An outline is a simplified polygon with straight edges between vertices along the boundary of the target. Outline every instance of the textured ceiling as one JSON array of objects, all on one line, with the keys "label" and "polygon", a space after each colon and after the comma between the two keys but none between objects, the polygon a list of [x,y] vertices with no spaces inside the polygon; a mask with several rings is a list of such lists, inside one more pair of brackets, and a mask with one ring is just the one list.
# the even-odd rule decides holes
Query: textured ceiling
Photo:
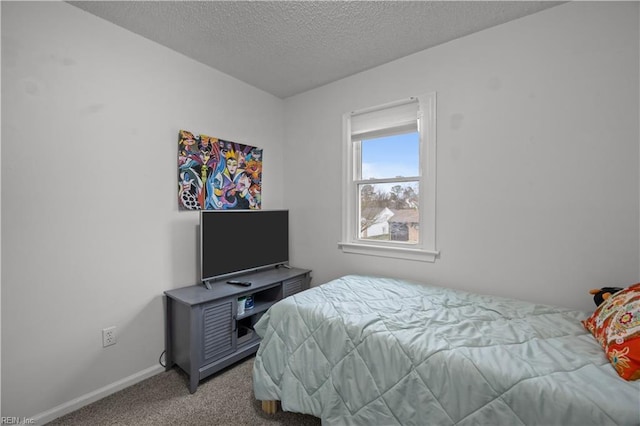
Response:
[{"label": "textured ceiling", "polygon": [[281,98],[285,98],[474,32],[534,13],[561,3],[544,1],[308,1],[69,1],[73,5]]}]

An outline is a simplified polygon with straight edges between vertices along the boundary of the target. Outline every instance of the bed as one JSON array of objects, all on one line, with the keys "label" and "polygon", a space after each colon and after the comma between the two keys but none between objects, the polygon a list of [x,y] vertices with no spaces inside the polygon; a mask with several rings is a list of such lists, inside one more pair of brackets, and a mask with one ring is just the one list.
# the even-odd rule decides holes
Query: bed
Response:
[{"label": "bed", "polygon": [[322,419],[323,424],[356,425],[586,425],[640,425],[640,381],[627,381],[618,376],[599,344],[581,323],[591,313],[438,287],[391,278],[349,275],[286,298],[270,308],[255,326],[255,331],[263,338],[254,362],[253,383],[256,400],[280,402],[283,410],[310,414]]}]

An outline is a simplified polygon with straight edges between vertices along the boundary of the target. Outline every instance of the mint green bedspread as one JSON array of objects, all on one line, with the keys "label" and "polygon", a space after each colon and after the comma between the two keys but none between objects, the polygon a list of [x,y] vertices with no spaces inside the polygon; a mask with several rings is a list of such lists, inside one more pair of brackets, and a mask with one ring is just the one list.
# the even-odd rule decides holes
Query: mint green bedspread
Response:
[{"label": "mint green bedspread", "polygon": [[312,414],[328,425],[608,425],[640,425],[640,381],[628,382],[618,376],[599,345],[580,323],[590,313],[412,283],[404,280],[350,275],[286,298],[270,308],[255,326],[256,332],[263,338],[255,360],[253,374],[255,397],[260,400],[281,400],[283,410]]}]

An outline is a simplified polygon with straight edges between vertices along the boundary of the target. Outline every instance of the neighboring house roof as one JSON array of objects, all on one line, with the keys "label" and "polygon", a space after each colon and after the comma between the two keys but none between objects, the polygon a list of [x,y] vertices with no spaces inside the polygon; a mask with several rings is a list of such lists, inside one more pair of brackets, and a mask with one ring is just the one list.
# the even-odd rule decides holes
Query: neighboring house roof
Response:
[{"label": "neighboring house roof", "polygon": [[419,223],[419,213],[417,209],[400,209],[398,210],[393,210],[394,215],[388,220],[389,222],[412,223]]},{"label": "neighboring house roof", "polygon": [[362,218],[371,218],[373,223],[377,223],[386,222],[394,215],[394,211],[391,210],[386,207],[382,209],[378,208],[371,208],[363,209],[362,214]]}]

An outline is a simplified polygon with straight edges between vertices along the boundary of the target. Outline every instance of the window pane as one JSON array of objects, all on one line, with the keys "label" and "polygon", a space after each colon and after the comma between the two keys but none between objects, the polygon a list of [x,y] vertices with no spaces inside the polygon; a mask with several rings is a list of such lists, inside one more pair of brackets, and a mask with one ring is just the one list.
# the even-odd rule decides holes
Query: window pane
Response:
[{"label": "window pane", "polygon": [[358,184],[360,206],[359,213],[359,239],[395,241],[417,244],[419,240],[418,180],[413,182],[366,184]]},{"label": "window pane", "polygon": [[362,174],[361,179],[378,179],[402,177],[415,177],[419,176],[419,134],[415,132],[364,140],[361,141],[361,154]]}]

